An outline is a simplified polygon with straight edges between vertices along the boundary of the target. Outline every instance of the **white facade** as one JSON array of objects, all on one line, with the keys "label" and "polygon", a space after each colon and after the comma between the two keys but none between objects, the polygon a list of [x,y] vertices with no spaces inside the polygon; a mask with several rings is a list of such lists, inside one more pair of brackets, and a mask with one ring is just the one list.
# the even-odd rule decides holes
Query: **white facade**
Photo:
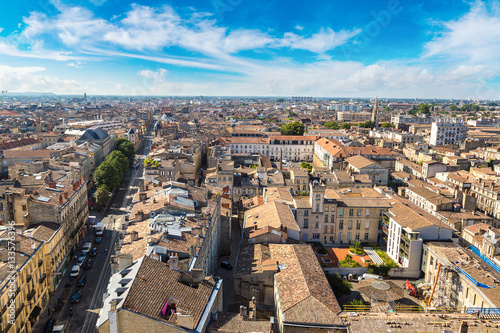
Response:
[{"label": "white facade", "polygon": [[444,119],[439,119],[432,123],[431,131],[431,135],[429,144],[432,146],[441,145],[451,145],[449,144],[457,145],[462,143],[466,139],[467,135],[467,128],[464,124],[462,120],[457,119],[443,118]]},{"label": "white facade", "polygon": [[316,138],[315,136],[271,136],[269,140],[269,156],[272,161],[279,161],[282,155],[284,160],[293,161],[297,162],[301,161],[313,161],[314,145]]}]

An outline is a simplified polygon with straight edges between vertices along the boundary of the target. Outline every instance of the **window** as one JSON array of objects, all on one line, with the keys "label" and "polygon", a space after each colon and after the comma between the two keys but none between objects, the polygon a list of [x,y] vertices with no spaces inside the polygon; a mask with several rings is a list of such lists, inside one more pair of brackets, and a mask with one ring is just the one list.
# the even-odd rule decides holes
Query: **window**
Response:
[{"label": "window", "polygon": [[323,216],[325,217],[325,223],[328,223],[328,215]]},{"label": "window", "polygon": [[304,226],[303,226],[306,230],[308,227],[308,219],[304,219]]},{"label": "window", "polygon": [[362,221],[358,220],[356,222],[356,230],[359,230],[361,226],[361,222]]},{"label": "window", "polygon": [[355,240],[358,241],[360,240],[360,233],[356,233],[355,236]]},{"label": "window", "polygon": [[309,211],[307,210],[304,211],[304,216],[308,216],[309,215]]},{"label": "window", "polygon": [[316,205],[316,212],[319,212],[320,210],[320,205]]},{"label": "window", "polygon": [[353,225],[353,221],[352,220],[348,220],[348,229],[351,230]]},{"label": "window", "polygon": [[351,241],[351,232],[348,232],[347,235],[347,241]]},{"label": "window", "polygon": [[27,206],[26,205],[22,205],[22,210],[25,211],[27,210]]},{"label": "window", "polygon": [[433,264],[433,261],[434,259],[431,255],[430,260],[430,266],[434,265]]},{"label": "window", "polygon": [[318,228],[319,226],[319,222],[317,219],[315,223],[315,228]]},{"label": "window", "polygon": [[338,235],[338,242],[342,243],[342,233],[341,231]]},{"label": "window", "polygon": [[365,213],[366,211],[366,216],[370,216],[370,209],[366,209],[366,210]]},{"label": "window", "polygon": [[334,232],[334,227],[330,227],[330,233],[333,234]]},{"label": "window", "polygon": [[334,243],[334,236],[330,236],[330,237],[329,240],[330,238],[330,243]]},{"label": "window", "polygon": [[345,209],[341,208],[339,210],[339,216],[344,216],[344,210]]},{"label": "window", "polygon": [[357,216],[361,216],[362,212],[362,209],[357,209]]},{"label": "window", "polygon": [[370,227],[370,221],[368,220],[366,221],[365,222],[365,229],[369,229]]},{"label": "window", "polygon": [[328,227],[325,226],[324,228],[324,232],[325,234],[328,233]]},{"label": "window", "polygon": [[331,223],[334,223],[335,219],[334,221],[334,216],[332,213],[331,218]]},{"label": "window", "polygon": [[354,216],[354,209],[349,209],[349,216]]},{"label": "window", "polygon": [[343,228],[344,221],[343,220],[339,220],[339,229],[342,230]]},{"label": "window", "polygon": [[325,213],[326,212],[329,212],[329,207],[327,204],[324,208]]},{"label": "window", "polygon": [[369,239],[369,233],[365,233],[364,238],[365,241],[368,241]]},{"label": "window", "polygon": [[320,238],[320,234],[318,233],[313,233],[312,239],[315,240],[319,240]]}]

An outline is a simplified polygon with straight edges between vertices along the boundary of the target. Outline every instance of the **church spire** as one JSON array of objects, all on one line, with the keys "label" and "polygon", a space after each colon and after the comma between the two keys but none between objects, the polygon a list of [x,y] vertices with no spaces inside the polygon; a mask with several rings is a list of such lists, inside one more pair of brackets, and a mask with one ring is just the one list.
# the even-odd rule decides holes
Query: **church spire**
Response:
[{"label": "church spire", "polygon": [[375,128],[377,128],[379,127],[378,120],[378,95],[376,98],[374,107],[372,113],[372,121],[374,124]]}]

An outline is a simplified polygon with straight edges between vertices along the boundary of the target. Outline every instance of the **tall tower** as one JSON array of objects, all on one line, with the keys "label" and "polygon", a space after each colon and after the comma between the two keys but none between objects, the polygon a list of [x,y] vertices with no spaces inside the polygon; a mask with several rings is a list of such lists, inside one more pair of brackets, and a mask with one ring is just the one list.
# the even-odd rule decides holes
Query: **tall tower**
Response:
[{"label": "tall tower", "polygon": [[377,128],[379,127],[378,120],[378,97],[376,97],[375,104],[372,113],[372,121],[375,125],[374,124],[375,128]]}]

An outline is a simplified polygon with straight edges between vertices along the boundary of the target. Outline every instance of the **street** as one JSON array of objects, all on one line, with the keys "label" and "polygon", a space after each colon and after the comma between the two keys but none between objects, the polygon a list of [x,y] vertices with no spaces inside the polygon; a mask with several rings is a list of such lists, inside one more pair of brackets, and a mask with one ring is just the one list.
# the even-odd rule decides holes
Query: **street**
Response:
[{"label": "street", "polygon": [[[96,332],[96,324],[103,297],[108,283],[111,271],[110,258],[114,251],[114,246],[118,239],[124,215],[128,213],[133,196],[137,191],[140,179],[142,178],[143,166],[143,161],[149,152],[152,141],[152,128],[150,128],[136,156],[140,166],[136,169],[131,168],[124,178],[120,187],[115,190],[105,211],[97,212],[92,211],[88,214],[97,216],[95,223],[103,222],[105,229],[100,245],[95,243],[95,231],[92,226],[83,241],[80,243],[76,255],[81,256],[83,242],[92,241],[92,247],[96,247],[98,252],[94,258],[87,254],[87,259],[92,259],[93,265],[86,270],[82,265],[79,276],[70,284],[70,274],[71,268],[77,261],[72,259],[64,276],[55,292],[50,296],[48,309],[42,314],[33,330],[34,333],[44,332],[44,326],[49,319],[55,319],[57,323],[67,322],[67,331],[87,333]],[[71,304],[71,297],[80,290],[82,291],[82,297],[78,303]],[[81,276],[86,276],[86,284],[82,287],[77,287],[77,281]],[[58,299],[62,301],[62,309],[53,311]]]}]

